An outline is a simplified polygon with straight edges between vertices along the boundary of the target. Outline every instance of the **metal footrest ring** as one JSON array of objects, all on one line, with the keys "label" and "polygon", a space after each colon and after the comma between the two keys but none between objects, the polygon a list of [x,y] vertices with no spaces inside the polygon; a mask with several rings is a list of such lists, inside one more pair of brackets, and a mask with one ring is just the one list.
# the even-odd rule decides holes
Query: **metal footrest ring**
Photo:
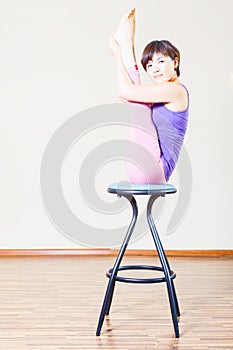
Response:
[{"label": "metal footrest ring", "polygon": [[[166,282],[166,278],[164,277],[150,278],[134,278],[128,277],[116,276],[115,279],[116,281],[128,283],[157,283]],[[130,265],[126,266],[120,266],[117,271],[126,270],[153,270],[162,272],[164,271],[162,267],[146,265]],[[170,278],[173,279],[176,277],[176,273],[174,271],[170,270],[169,269]],[[107,271],[106,276],[110,279],[113,269],[111,269]]]}]

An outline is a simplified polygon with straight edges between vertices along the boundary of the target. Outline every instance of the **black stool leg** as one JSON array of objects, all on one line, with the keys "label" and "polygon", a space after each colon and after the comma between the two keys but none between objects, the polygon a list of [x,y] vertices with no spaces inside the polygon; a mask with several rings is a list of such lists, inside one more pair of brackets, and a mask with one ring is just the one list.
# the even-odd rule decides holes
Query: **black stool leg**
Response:
[{"label": "black stool leg", "polygon": [[166,281],[169,299],[174,328],[176,337],[178,338],[179,336],[178,317],[180,313],[179,310],[178,303],[177,299],[173,282],[170,277],[170,267],[165,253],[161,242],[155,225],[152,216],[151,212],[154,201],[160,196],[154,196],[152,195],[149,200],[147,206],[147,218],[150,228],[155,244],[164,273]]},{"label": "black stool leg", "polygon": [[97,329],[96,334],[98,336],[100,335],[101,329],[104,321],[105,315],[108,315],[110,309],[114,291],[115,283],[115,279],[117,275],[118,270],[126,249],[129,241],[133,232],[134,227],[136,223],[138,214],[138,210],[136,201],[134,197],[130,195],[125,195],[124,193],[123,197],[127,198],[130,202],[132,206],[133,210],[133,216],[122,245],[119,252],[116,260],[114,264],[107,288],[103,304],[100,315]]},{"label": "black stool leg", "polygon": [[175,301],[177,316],[178,317],[180,317],[180,311],[177,297],[175,288],[174,283],[174,282],[175,281],[171,280],[172,287]]},{"label": "black stool leg", "polygon": [[[174,296],[176,306],[177,316],[178,318],[180,315],[180,311],[177,297],[173,280],[171,278],[171,282]],[[157,232],[156,228],[155,224],[154,223],[153,218],[151,214],[152,207],[154,202],[160,196],[153,196],[153,199],[151,199],[151,203],[149,203],[150,199],[148,202],[148,205],[150,205],[150,214],[149,214],[151,218],[151,225],[153,225],[153,229]],[[170,271],[170,266],[167,258],[165,253],[159,236],[158,233],[157,234],[157,241],[164,256],[168,268]],[[148,221],[149,223],[149,220]],[[150,223],[149,224],[150,226]]]}]

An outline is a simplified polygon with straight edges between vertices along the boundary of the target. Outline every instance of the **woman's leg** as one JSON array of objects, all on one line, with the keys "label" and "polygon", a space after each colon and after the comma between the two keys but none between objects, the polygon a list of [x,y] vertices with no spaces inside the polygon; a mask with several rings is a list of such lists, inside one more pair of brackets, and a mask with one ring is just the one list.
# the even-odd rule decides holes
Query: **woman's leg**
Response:
[{"label": "woman's leg", "polygon": [[[162,161],[160,157],[161,152],[157,135],[157,132],[152,121],[151,114],[151,109],[145,104],[138,104],[129,102],[130,112],[129,149],[127,153],[128,158],[126,166],[126,170],[128,178],[131,183],[139,183],[143,184],[150,183],[165,183],[164,171]],[[134,48],[135,28],[135,9],[133,9],[123,17],[114,36],[121,48],[121,54],[123,63],[130,77],[134,84],[140,84],[140,76],[137,65]]]},{"label": "woman's leg", "polygon": [[119,25],[114,35],[115,40],[117,41],[120,46],[121,50],[121,55],[122,61],[132,81],[136,84],[140,84],[140,78],[139,73],[137,67],[134,44],[135,32],[135,9],[133,9],[126,14],[125,14],[121,20]]},{"label": "woman's leg", "polygon": [[166,182],[164,174],[163,164],[161,158],[161,152],[158,139],[157,132],[152,121],[151,110],[148,106],[129,103],[130,119],[129,140],[127,154],[126,172],[128,178],[131,183],[142,184],[161,184]]}]

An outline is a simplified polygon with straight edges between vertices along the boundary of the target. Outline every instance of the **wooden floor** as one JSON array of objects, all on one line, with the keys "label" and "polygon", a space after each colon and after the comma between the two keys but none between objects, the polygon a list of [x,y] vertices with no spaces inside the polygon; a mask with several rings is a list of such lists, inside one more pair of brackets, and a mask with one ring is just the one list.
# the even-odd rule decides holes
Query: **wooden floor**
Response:
[{"label": "wooden floor", "polygon": [[[92,350],[96,349],[137,350],[147,349],[172,350],[214,350],[233,349],[233,261],[230,257],[220,258],[170,258],[171,265],[178,275],[175,282],[181,310],[180,328],[181,336],[178,340],[174,336],[165,284],[137,285],[118,283],[116,288],[110,316],[104,323],[101,336],[96,338],[95,333],[100,310],[107,282],[105,271],[111,267],[115,258],[85,257],[39,257],[29,258],[21,257],[19,258],[0,258],[0,349],[32,349],[44,350],[73,349]],[[157,264],[156,258],[134,257],[129,257],[124,259],[124,264]],[[149,271],[145,274],[151,277],[155,272]]]}]

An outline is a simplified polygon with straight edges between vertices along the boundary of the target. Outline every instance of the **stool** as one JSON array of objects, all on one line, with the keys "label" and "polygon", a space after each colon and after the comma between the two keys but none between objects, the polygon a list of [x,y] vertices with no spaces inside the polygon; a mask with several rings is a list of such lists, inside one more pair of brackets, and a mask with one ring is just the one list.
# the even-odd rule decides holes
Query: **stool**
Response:
[{"label": "stool", "polygon": [[[179,338],[179,334],[178,319],[180,315],[179,307],[173,280],[176,276],[175,272],[171,270],[154,222],[152,216],[151,212],[153,204],[158,197],[163,197],[167,194],[175,193],[177,191],[173,185],[167,184],[141,184],[119,183],[113,183],[108,188],[108,192],[111,193],[116,194],[120,197],[123,196],[130,201],[133,211],[133,216],[125,237],[113,267],[106,274],[109,280],[99,319],[96,335],[99,337],[105,316],[109,314],[113,296],[115,284],[116,281],[131,283],[159,283],[164,282],[166,283],[170,306],[174,329],[176,338]],[[123,257],[130,239],[137,220],[138,212],[137,203],[133,195],[150,195],[147,205],[147,219],[150,229],[158,254],[160,260],[161,266],[137,265],[120,266]],[[117,276],[118,271],[125,270],[136,270],[149,270],[162,271],[164,275],[163,277],[151,278],[130,278]]]}]

